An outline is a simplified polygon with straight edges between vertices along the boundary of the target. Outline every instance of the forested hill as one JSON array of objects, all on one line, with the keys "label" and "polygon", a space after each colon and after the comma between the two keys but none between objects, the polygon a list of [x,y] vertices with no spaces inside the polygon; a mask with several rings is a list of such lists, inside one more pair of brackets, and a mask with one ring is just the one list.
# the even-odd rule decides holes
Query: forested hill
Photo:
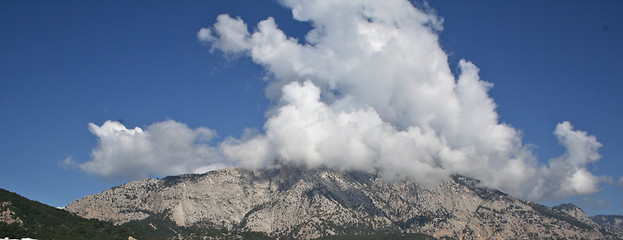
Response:
[{"label": "forested hill", "polygon": [[34,201],[30,200],[10,191],[4,189],[0,189],[0,238],[11,238],[58,239],[127,239],[131,237],[142,239],[147,239],[129,228],[116,226],[111,223],[94,219],[85,219],[69,212]]}]

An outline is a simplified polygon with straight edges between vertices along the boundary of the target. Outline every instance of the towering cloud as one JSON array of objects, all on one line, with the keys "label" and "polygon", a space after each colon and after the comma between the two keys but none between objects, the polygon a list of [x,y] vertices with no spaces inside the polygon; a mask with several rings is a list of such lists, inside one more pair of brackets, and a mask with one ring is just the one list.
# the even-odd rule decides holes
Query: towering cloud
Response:
[{"label": "towering cloud", "polygon": [[[585,132],[574,130],[569,122],[559,123],[554,134],[568,151],[562,156],[550,160],[548,164],[540,164],[529,149],[523,146],[518,130],[499,121],[495,103],[488,94],[491,83],[480,80],[477,67],[468,61],[460,60],[460,75],[456,78],[450,70],[446,54],[439,45],[437,32],[441,29],[441,20],[435,15],[417,9],[405,0],[365,0],[305,1],[283,0],[282,4],[291,10],[296,20],[309,22],[312,27],[303,41],[286,36],[272,17],[259,22],[252,33],[242,18],[220,15],[212,27],[201,29],[198,33],[199,40],[211,46],[213,52],[221,52],[226,55],[247,56],[267,70],[270,81],[266,91],[268,97],[275,102],[261,133],[248,134],[240,139],[230,138],[213,147],[192,140],[212,132],[205,129],[191,130],[181,124],[170,121],[153,125],[147,131],[129,130],[117,123],[105,123],[101,128],[91,124],[91,131],[102,140],[93,154],[94,160],[81,165],[83,169],[109,177],[132,177],[133,172],[118,172],[117,163],[146,165],[146,171],[135,173],[142,177],[149,173],[164,174],[191,172],[200,167],[215,164],[260,168],[279,163],[291,163],[311,167],[323,166],[340,169],[380,169],[389,178],[413,177],[424,183],[434,183],[453,174],[461,174],[481,179],[485,185],[499,188],[514,195],[540,199],[591,193],[597,191],[600,179],[587,169],[587,165],[599,159],[598,149],[601,145]],[[166,137],[184,136],[180,146],[159,150],[153,146],[169,146],[165,139],[153,136],[159,124],[176,125],[180,132],[168,131]]]}]

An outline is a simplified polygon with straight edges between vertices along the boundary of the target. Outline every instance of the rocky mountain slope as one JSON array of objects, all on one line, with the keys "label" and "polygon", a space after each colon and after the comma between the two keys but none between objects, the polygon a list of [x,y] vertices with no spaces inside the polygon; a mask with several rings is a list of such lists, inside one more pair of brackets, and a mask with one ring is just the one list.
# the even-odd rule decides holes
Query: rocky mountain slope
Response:
[{"label": "rocky mountain slope", "polygon": [[591,217],[592,220],[601,226],[602,226],[608,231],[616,234],[620,236],[623,236],[623,216],[615,215],[599,215]]},{"label": "rocky mountain slope", "polygon": [[184,175],[159,179],[150,179],[131,182],[105,191],[99,194],[87,196],[68,205],[65,209],[84,217],[110,221],[119,224],[156,219],[171,221],[181,227],[200,229],[219,229],[264,232],[271,236],[282,236],[307,239],[344,234],[366,234],[378,232],[422,233],[438,238],[447,237],[458,239],[533,239],[552,238],[575,239],[617,239],[614,235],[604,232],[597,226],[581,221],[568,213],[530,202],[517,199],[495,190],[480,187],[477,180],[456,176],[434,186],[419,185],[410,180],[390,181],[383,179],[377,172],[341,172],[324,169],[309,170],[291,167],[276,169],[254,170],[231,168],[214,171],[199,175]]},{"label": "rocky mountain slope", "polygon": [[572,217],[583,223],[589,225],[594,228],[600,228],[601,226],[588,216],[584,211],[574,204],[570,203],[565,203],[567,204],[563,204],[553,207],[554,210],[557,210],[567,214]]}]

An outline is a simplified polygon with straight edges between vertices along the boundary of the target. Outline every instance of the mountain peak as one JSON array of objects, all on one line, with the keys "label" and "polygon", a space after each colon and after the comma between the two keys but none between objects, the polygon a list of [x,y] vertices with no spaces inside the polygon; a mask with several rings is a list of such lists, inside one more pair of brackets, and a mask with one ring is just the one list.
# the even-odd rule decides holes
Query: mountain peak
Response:
[{"label": "mountain peak", "polygon": [[576,210],[580,209],[581,210],[578,206],[572,203],[564,203],[557,206],[553,207],[554,209],[561,210]]},{"label": "mountain peak", "polygon": [[619,236],[623,236],[623,216],[617,215],[598,215],[596,216],[590,217],[593,221],[602,226],[608,231],[618,235]]},{"label": "mountain peak", "polygon": [[436,237],[450,237],[466,239],[481,239],[492,237],[507,239],[518,238],[572,238],[603,239],[604,235],[591,225],[582,223],[560,211],[514,198],[497,190],[480,187],[478,180],[460,176],[455,176],[432,186],[422,185],[410,179],[391,180],[385,179],[376,171],[338,171],[320,168],[310,169],[287,166],[279,168],[257,170],[230,168],[203,173],[135,181],[77,200],[65,208],[81,216],[111,221],[117,224],[129,224],[140,221],[170,221],[178,227],[190,229],[226,229],[232,231],[249,231],[262,232],[274,237],[281,236],[309,239],[332,235],[367,234],[378,232],[422,233]]},{"label": "mountain peak", "polygon": [[595,228],[599,228],[599,224],[595,223],[583,210],[576,205],[572,203],[565,203],[557,206],[553,207],[553,209],[561,212],[567,214],[572,217],[583,223],[587,224]]}]

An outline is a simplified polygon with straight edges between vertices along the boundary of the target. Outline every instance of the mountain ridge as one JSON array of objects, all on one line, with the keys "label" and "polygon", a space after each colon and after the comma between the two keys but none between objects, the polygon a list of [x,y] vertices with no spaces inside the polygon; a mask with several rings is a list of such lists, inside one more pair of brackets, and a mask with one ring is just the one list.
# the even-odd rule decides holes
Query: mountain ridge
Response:
[{"label": "mountain ridge", "polygon": [[438,238],[482,239],[535,238],[547,237],[573,239],[618,239],[615,235],[608,233],[600,227],[576,218],[563,211],[515,198],[497,190],[481,187],[478,180],[460,176],[454,176],[434,186],[421,185],[409,179],[390,181],[382,178],[377,172],[337,171],[326,169],[306,169],[288,166],[279,168],[256,170],[233,168],[222,169],[201,174],[188,174],[163,178],[134,181],[72,202],[65,209],[81,216],[125,224],[144,220],[156,216],[174,223],[179,227],[208,228],[221,228],[230,231],[242,231],[261,232],[274,237],[281,236],[309,239],[334,235],[367,234],[378,232],[421,233]]},{"label": "mountain ridge", "polygon": [[591,217],[592,220],[609,231],[619,236],[623,236],[623,216],[619,215],[597,215]]}]

